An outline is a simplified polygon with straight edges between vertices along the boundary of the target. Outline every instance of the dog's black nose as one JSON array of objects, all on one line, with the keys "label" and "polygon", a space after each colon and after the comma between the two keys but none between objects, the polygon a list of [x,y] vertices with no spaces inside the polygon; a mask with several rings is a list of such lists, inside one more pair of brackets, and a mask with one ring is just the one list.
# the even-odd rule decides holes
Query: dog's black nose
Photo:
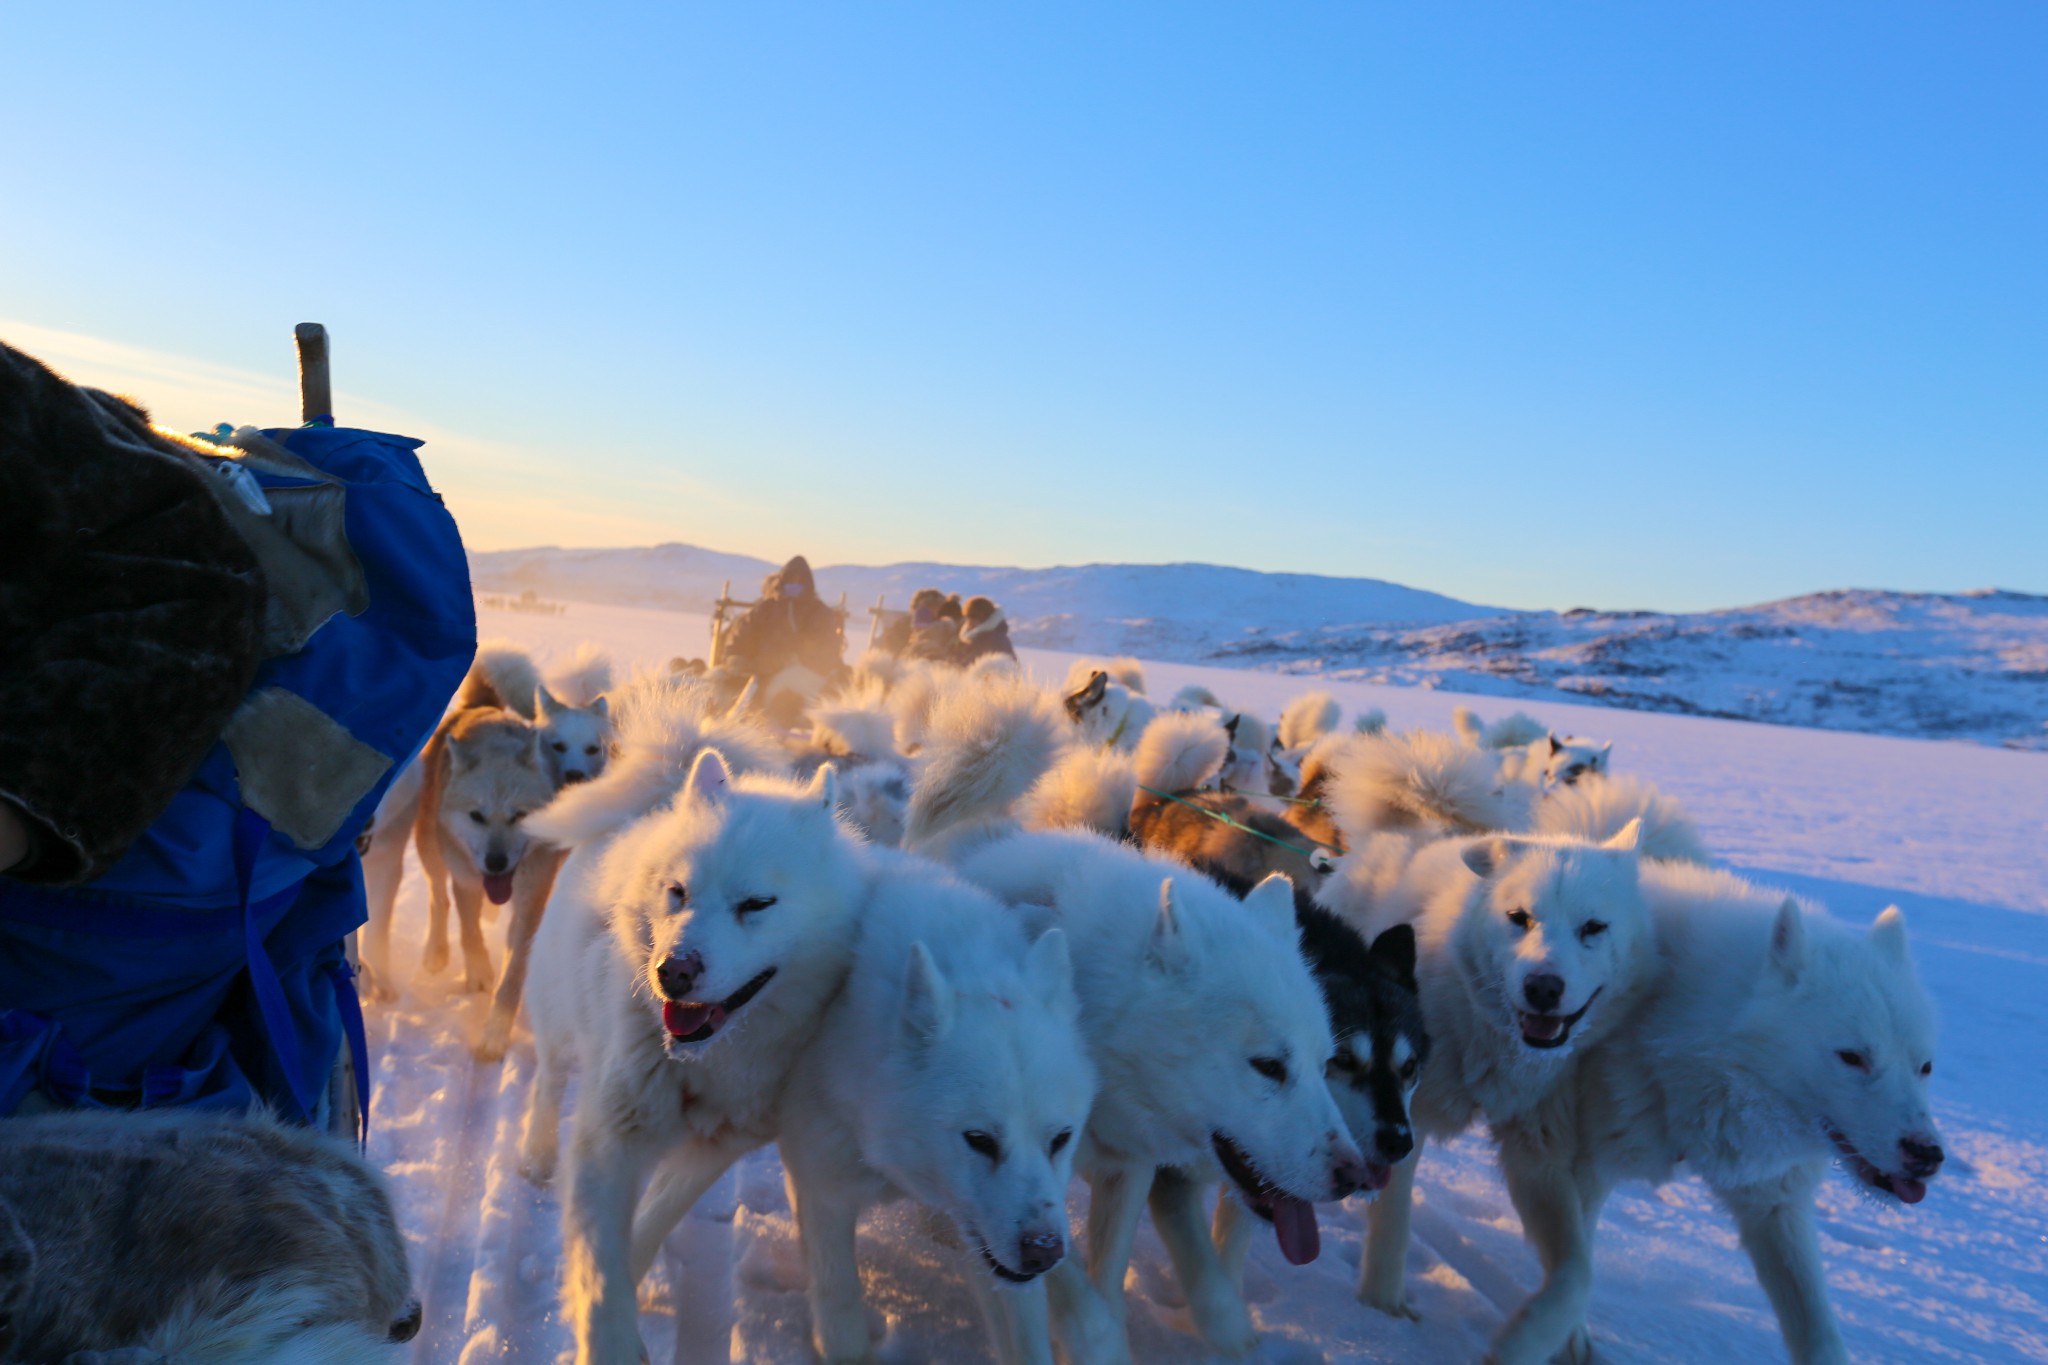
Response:
[{"label": "dog's black nose", "polygon": [[1905,1174],[1916,1179],[1922,1179],[1936,1173],[1944,1161],[1944,1151],[1938,1144],[1908,1138],[1900,1140],[1899,1147],[1905,1163]]},{"label": "dog's black nose", "polygon": [[1414,1148],[1411,1126],[1404,1124],[1382,1124],[1375,1129],[1374,1145],[1380,1155],[1389,1163],[1397,1163],[1406,1157]]},{"label": "dog's black nose", "polygon": [[1025,1274],[1036,1275],[1051,1269],[1062,1259],[1064,1252],[1063,1238],[1056,1231],[1022,1236],[1019,1246],[1019,1267]]},{"label": "dog's black nose", "polygon": [[510,862],[506,855],[500,852],[491,852],[486,856],[484,864],[485,871],[493,875],[503,873]]},{"label": "dog's black nose", "polygon": [[417,1334],[422,1324],[423,1313],[421,1302],[416,1299],[410,1301],[404,1315],[392,1322],[388,1334],[388,1341],[392,1343],[403,1343],[412,1340]]},{"label": "dog's black nose", "polygon": [[562,779],[564,786],[580,784],[589,780],[589,775],[576,769],[563,772]]},{"label": "dog's black nose", "polygon": [[1526,977],[1524,989],[1526,999],[1532,1008],[1540,1012],[1554,1012],[1564,997],[1565,983],[1562,977],[1547,973],[1540,973]]},{"label": "dog's black nose", "polygon": [[682,957],[670,956],[662,961],[657,968],[657,975],[662,991],[670,1000],[685,1000],[704,969],[701,953],[692,952]]},{"label": "dog's black nose", "polygon": [[1361,1156],[1342,1156],[1334,1164],[1331,1171],[1333,1190],[1332,1199],[1341,1199],[1368,1185],[1371,1172]]}]

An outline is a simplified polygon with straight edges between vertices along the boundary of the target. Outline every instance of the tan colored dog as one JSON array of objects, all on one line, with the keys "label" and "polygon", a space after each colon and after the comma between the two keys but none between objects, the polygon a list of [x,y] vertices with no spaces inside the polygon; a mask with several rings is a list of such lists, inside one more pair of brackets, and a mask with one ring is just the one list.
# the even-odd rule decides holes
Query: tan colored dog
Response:
[{"label": "tan colored dog", "polygon": [[513,904],[506,958],[476,1055],[487,1061],[502,1057],[522,998],[533,938],[565,853],[528,836],[521,822],[552,799],[557,789],[541,750],[541,730],[504,703],[506,694],[481,668],[473,668],[451,712],[420,755],[422,786],[413,837],[430,890],[429,933],[423,966],[431,974],[445,970],[450,959],[447,926],[451,899],[459,918],[467,989],[483,990],[491,987],[490,957],[481,932],[482,903]]}]

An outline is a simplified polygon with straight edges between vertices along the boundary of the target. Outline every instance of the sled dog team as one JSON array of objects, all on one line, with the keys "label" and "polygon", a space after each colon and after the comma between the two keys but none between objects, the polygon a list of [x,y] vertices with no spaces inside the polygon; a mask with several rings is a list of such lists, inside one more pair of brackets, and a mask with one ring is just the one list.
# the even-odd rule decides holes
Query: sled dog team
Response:
[{"label": "sled dog team", "polygon": [[[950,1224],[1001,1362],[1127,1363],[1123,1284],[1138,1226],[1149,1211],[1205,1345],[1227,1357],[1254,1349],[1241,1266],[1262,1224],[1293,1264],[1318,1255],[1317,1205],[1364,1192],[1369,1225],[1357,1296],[1390,1316],[1415,1317],[1405,1287],[1412,1190],[1428,1144],[1484,1124],[1544,1278],[1487,1354],[1502,1365],[1591,1359],[1585,1320],[1601,1206],[1617,1181],[1699,1175],[1728,1209],[1796,1363],[1848,1360],[1825,1290],[1811,1198],[1832,1163],[1879,1199],[1917,1204],[1944,1160],[1927,1099],[1935,1030],[1896,908],[1859,932],[1812,905],[1716,870],[1685,811],[1645,782],[1609,773],[1609,750],[1512,716],[1488,726],[1461,708],[1454,734],[1389,732],[1376,711],[1346,729],[1327,694],[1299,697],[1272,726],[1195,688],[1157,705],[1132,661],[1079,665],[1061,688],[1044,688],[999,656],[967,670],[870,657],[811,711],[809,734],[770,732],[750,707],[680,673],[644,673],[616,687],[594,654],[547,680],[518,649],[487,645],[443,727],[379,812],[366,855],[373,911],[364,956],[381,990],[391,989],[390,913],[406,841],[417,845],[433,898],[425,967],[447,967],[447,908],[458,912],[467,986],[497,991],[477,1052],[502,1057],[523,1000],[539,1063],[522,1142],[526,1174],[561,1190],[564,1306],[582,1362],[639,1361],[636,1288],[674,1225],[739,1156],[778,1143],[809,1271],[814,1345],[828,1363],[872,1359],[854,1232],[867,1207],[909,1197]],[[481,928],[483,902],[514,907],[495,985]],[[1072,1247],[1067,1192],[1076,1174],[1089,1186],[1083,1243]]]}]

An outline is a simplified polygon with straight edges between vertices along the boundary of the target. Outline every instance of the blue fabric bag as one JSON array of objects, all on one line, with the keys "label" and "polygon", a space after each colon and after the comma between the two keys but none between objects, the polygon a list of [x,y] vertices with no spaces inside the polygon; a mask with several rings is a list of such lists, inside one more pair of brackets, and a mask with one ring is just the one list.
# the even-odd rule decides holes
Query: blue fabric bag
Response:
[{"label": "blue fabric bag", "polygon": [[368,1057],[343,940],[367,918],[356,840],[391,781],[432,732],[475,655],[476,629],[466,561],[457,528],[418,465],[417,441],[353,429],[309,428],[236,434],[237,455],[208,462],[249,510],[242,520],[273,587],[271,634],[286,647],[262,664],[235,720],[161,816],[104,876],[81,887],[45,888],[0,878],[0,1116],[14,1112],[33,1091],[57,1105],[245,1107],[257,1099],[299,1122],[324,1122],[327,1086],[345,1034],[351,1034],[360,1114],[368,1115]]}]

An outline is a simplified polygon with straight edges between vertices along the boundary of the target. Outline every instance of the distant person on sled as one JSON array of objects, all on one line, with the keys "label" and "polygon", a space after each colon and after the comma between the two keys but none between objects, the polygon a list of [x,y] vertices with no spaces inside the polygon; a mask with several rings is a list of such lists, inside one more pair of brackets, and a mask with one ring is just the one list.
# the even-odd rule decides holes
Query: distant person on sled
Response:
[{"label": "distant person on sled", "polygon": [[965,604],[959,635],[960,645],[959,661],[965,666],[970,666],[981,658],[991,655],[1002,655],[1014,660],[1017,656],[1010,637],[1005,615],[995,602],[984,596],[975,596]]},{"label": "distant person on sled", "polygon": [[460,537],[405,439],[334,427],[326,415],[301,427],[188,441],[156,430],[133,403],[68,383],[29,357],[0,344],[0,1117],[55,1108],[267,1107],[282,1120],[348,1131],[367,1110],[368,1062],[345,940],[366,916],[356,841],[390,780],[433,728],[475,650],[475,622]]},{"label": "distant person on sled", "polygon": [[798,554],[764,581],[761,598],[730,628],[725,665],[738,674],[756,680],[763,708],[772,719],[786,726],[794,724],[806,707],[843,671],[844,631],[839,613],[819,599],[812,571],[806,559]]}]

